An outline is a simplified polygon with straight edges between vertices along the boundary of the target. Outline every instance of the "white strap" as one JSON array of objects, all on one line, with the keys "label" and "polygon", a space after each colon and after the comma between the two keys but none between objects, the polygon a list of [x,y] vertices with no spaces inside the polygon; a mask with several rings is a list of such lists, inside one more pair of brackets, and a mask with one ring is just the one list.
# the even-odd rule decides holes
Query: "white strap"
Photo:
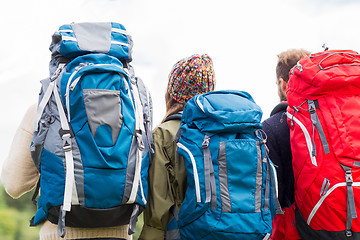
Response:
[{"label": "white strap", "polygon": [[63,209],[66,211],[70,211],[71,209],[71,203],[72,197],[73,187],[75,183],[74,174],[74,168],[73,159],[72,150],[65,152],[66,168],[65,188],[64,195],[63,205]]},{"label": "white strap", "polygon": [[115,32],[120,33],[126,35],[128,35],[127,31],[122,29],[116,28],[112,28],[112,32]]},{"label": "white strap", "polygon": [[[114,32],[120,33],[126,35],[128,35],[127,31],[122,29],[117,28],[113,28],[111,29],[113,33]],[[63,32],[69,33],[71,33],[74,31],[71,29],[62,29],[57,31],[60,33]]]},{"label": "white strap", "polygon": [[[71,118],[70,114],[70,110],[69,97],[70,84],[74,76],[80,69],[80,67],[76,69],[77,70],[73,72],[69,78],[67,83],[65,97],[67,113],[69,113],[67,114],[69,123]],[[78,83],[78,80],[77,81]]]},{"label": "white strap", "polygon": [[276,198],[278,198],[278,185],[277,172],[275,167],[273,163],[271,162],[270,161],[270,166],[271,166],[274,179],[275,185]]},{"label": "white strap", "polygon": [[144,131],[145,130],[144,125],[143,114],[143,110],[140,98],[138,89],[136,83],[132,81],[130,81],[131,83],[131,90],[134,97],[135,110],[136,126],[135,125],[136,130]]},{"label": "white strap", "polygon": [[47,89],[44,94],[41,102],[39,103],[36,116],[34,123],[34,131],[38,131],[38,124],[40,120],[45,107],[49,101],[53,91],[55,84],[56,80],[62,71],[65,66],[65,64],[64,63],[60,63],[57,69],[51,77],[50,79],[51,81]]},{"label": "white strap", "polygon": [[[144,148],[144,144],[142,140],[142,133],[145,132],[144,122],[143,117],[143,110],[140,98],[138,89],[135,81],[130,81],[131,85],[131,91],[133,96],[135,111],[135,138],[136,136],[138,142],[138,146],[136,158],[135,174],[134,177],[133,184],[130,196],[128,203],[131,203],[135,201],[138,190],[139,184],[141,189],[142,199],[145,204],[146,200],[144,196],[142,184],[141,179],[142,154],[142,152]],[[131,77],[130,76],[129,72],[127,72],[129,77]]]},{"label": "white strap", "polygon": [[63,130],[70,130],[70,127],[63,107],[62,104],[58,91],[57,87],[56,86],[53,90],[54,95],[58,110],[60,119],[61,126]]},{"label": "white strap", "polygon": [[[65,41],[72,41],[77,42],[77,38],[68,36],[62,36],[62,40]],[[127,45],[129,44],[118,41],[113,41],[115,40],[111,41],[111,44],[126,46],[129,46]]]},{"label": "white strap", "polygon": [[140,184],[140,188],[141,192],[142,200],[144,204],[147,204],[147,200],[146,200],[143,188],[141,177],[140,176],[140,181],[139,179]]},{"label": "white strap", "polygon": [[264,236],[263,240],[268,240],[270,238],[271,234],[269,233],[268,233]]},{"label": "white strap", "polygon": [[120,45],[124,46],[128,46],[128,44],[126,43],[121,42],[117,41],[111,41],[111,44]]},{"label": "white strap", "polygon": [[[68,211],[72,210],[71,209],[72,195],[73,191],[73,187],[75,183],[74,172],[74,164],[72,150],[71,141],[71,137],[70,133],[67,133],[62,136],[62,138],[64,142],[69,144],[68,148],[65,148],[65,144],[64,143],[65,158],[66,166],[65,185],[63,205],[63,210]],[[53,92],[54,94],[59,114],[61,126],[63,130],[70,130],[70,127],[65,114],[57,88],[54,88]]]},{"label": "white strap", "polygon": [[62,29],[60,30],[59,28],[58,32],[60,33],[61,32],[69,32],[67,33],[71,32],[70,33],[74,31],[71,29]]},{"label": "white strap", "polygon": [[[141,174],[142,156],[140,149],[137,149],[136,152],[136,160],[135,173],[134,177],[133,182],[131,193],[129,199],[127,203],[130,204],[135,202],[138,191],[139,186],[140,182]],[[141,191],[143,191],[142,188]]]},{"label": "white strap", "polygon": [[63,41],[65,40],[66,41],[73,41],[77,42],[77,39],[75,37],[65,36],[61,36]]},{"label": "white strap", "polygon": [[38,106],[37,111],[37,112],[34,123],[34,132],[37,132],[38,130],[38,124],[40,120],[42,115],[45,108],[45,107],[49,101],[53,91],[55,85],[55,81],[54,81],[49,84],[47,89],[41,101]]}]

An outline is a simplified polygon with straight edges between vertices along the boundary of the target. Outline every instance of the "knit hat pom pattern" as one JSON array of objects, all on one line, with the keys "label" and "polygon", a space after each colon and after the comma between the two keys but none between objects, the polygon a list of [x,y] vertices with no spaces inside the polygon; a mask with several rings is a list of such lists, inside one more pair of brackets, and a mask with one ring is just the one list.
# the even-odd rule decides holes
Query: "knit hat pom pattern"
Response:
[{"label": "knit hat pom pattern", "polygon": [[189,57],[181,60],[175,64],[169,76],[168,92],[171,97],[176,101],[180,103],[186,102],[194,96],[198,94],[209,92],[214,90],[215,84],[215,78],[212,59],[206,54],[200,55],[196,54]]}]

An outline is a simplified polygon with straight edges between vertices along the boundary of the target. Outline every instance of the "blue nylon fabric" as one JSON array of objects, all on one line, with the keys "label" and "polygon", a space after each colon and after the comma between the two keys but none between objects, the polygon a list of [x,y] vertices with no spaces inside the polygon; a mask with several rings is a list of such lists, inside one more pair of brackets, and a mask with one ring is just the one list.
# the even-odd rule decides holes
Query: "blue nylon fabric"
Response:
[{"label": "blue nylon fabric", "polygon": [[[81,50],[79,47],[77,42],[73,41],[64,41],[66,40],[60,42],[60,54],[68,58],[72,59],[77,57],[83,55],[91,53],[91,52]],[[131,60],[131,47],[124,46],[116,44],[111,44],[110,50],[107,54],[115,57],[121,60]],[[124,35],[120,33],[112,32],[111,35],[111,40],[114,41],[121,42],[127,44],[129,43],[129,36]],[[111,22],[112,27],[115,28],[121,29],[126,31],[125,27],[121,24],[113,22]],[[67,36],[71,37],[76,38],[75,34],[72,32],[60,32],[60,36]],[[61,30],[72,30],[71,24],[65,24],[58,29]]]},{"label": "blue nylon fabric", "polygon": [[112,131],[110,126],[106,125],[102,125],[98,127],[94,137],[95,141],[99,147],[113,146],[112,135]]},{"label": "blue nylon fabric", "polygon": [[[193,239],[212,240],[216,239],[227,240],[241,239],[252,240],[262,240],[267,233],[271,233],[272,229],[271,224],[271,216],[270,212],[258,213],[222,213],[220,214],[213,212],[209,209],[202,217],[196,220],[196,223],[187,225],[180,228],[180,232],[182,239]],[[199,228],[199,226],[208,226],[208,228]]]},{"label": "blue nylon fabric", "polygon": [[[135,124],[135,119],[133,103],[125,87],[123,79],[117,74],[121,72],[130,86],[130,82],[122,67],[121,62],[116,58],[103,54],[90,54],[78,57],[68,64],[66,73],[64,73],[61,82],[61,91],[64,104],[67,82],[72,72],[82,63],[92,63],[96,65],[88,65],[81,68],[74,76],[71,83],[75,81],[76,78],[81,77],[75,88],[69,92],[70,112],[71,119],[70,123],[73,130],[81,153],[84,170],[84,181],[85,203],[85,207],[103,208],[120,205],[123,196],[126,176],[127,158],[130,150],[131,140],[134,132]],[[87,116],[83,95],[83,89],[103,89],[120,91],[122,115],[124,121],[115,145],[112,144],[111,131],[108,135],[109,129],[106,125],[99,126],[94,139],[89,126]],[[99,195],[105,200],[101,202],[97,201]],[[114,189],[118,189],[114,195]],[[99,67],[95,64],[102,64]]]},{"label": "blue nylon fabric", "polygon": [[[98,168],[88,167],[84,167],[84,175],[85,205],[87,207],[104,209],[117,206],[121,204],[125,182],[126,169]],[[101,196],[101,201],[99,201],[99,196]]]},{"label": "blue nylon fabric", "polygon": [[48,210],[50,206],[58,206],[62,205],[63,201],[64,188],[65,184],[65,172],[62,159],[54,154],[50,152],[45,149],[43,149],[41,157],[41,173],[40,180],[41,184],[40,195],[38,202],[38,209],[34,221],[35,225],[39,223],[46,218]]},{"label": "blue nylon fabric", "polygon": [[86,123],[81,131],[77,132],[76,137],[83,160],[83,167],[103,168],[107,168],[116,169],[126,168],[127,164],[127,158],[129,151],[130,147],[130,143],[126,143],[125,139],[128,139],[132,137],[132,132],[125,128],[122,129],[115,145],[111,147],[103,147],[97,146],[95,142],[89,129],[88,123]]},{"label": "blue nylon fabric", "polygon": [[[261,121],[262,112],[248,93],[236,91],[219,91],[200,95],[190,99],[184,110],[181,125],[181,136],[179,142],[189,149],[194,157],[199,177],[201,202],[196,202],[196,194],[193,167],[191,159],[186,151],[178,146],[178,153],[183,156],[186,169],[187,181],[188,186],[183,203],[180,209],[178,225],[183,239],[262,239],[268,233],[272,232],[272,220],[275,207],[272,198],[271,183],[269,191],[270,196],[268,212],[264,210],[264,205],[266,178],[266,163],[261,163],[263,172],[261,198],[261,212],[255,212],[255,197],[258,157],[256,141],[260,141],[255,134],[255,130],[262,128]],[[215,174],[217,207],[214,211],[211,207],[211,203],[205,203],[206,189],[205,191],[204,159],[202,145],[205,135],[211,136],[209,146]],[[221,198],[220,193],[218,156],[220,142],[225,142],[226,158],[227,184],[230,197],[231,212],[222,212]],[[197,99],[201,102],[204,110],[196,103]],[[261,145],[262,156],[265,156],[264,146]]]},{"label": "blue nylon fabric", "polygon": [[228,175],[229,189],[230,196],[232,197],[232,211],[237,212],[255,212],[255,207],[254,203],[255,201],[255,190],[254,186],[256,186],[257,158],[257,154],[256,141],[248,139],[245,140],[241,139],[235,139],[226,141],[226,155],[227,161]]},{"label": "blue nylon fabric", "polygon": [[[254,101],[248,93],[241,91],[231,90],[233,91],[216,91],[204,94],[198,95],[188,101],[185,108],[190,110],[184,110],[183,120],[190,125],[195,124],[198,129],[205,133],[228,132],[238,132],[243,131],[248,128],[256,127],[257,128],[261,127],[262,110]],[[197,103],[198,100],[203,105],[205,112],[203,112]]]}]

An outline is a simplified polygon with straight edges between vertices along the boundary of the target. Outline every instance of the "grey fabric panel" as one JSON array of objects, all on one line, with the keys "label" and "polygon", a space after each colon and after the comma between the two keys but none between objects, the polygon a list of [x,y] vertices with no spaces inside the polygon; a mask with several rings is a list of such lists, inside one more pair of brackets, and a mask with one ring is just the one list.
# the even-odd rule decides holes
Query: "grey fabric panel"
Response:
[{"label": "grey fabric panel", "polygon": [[272,167],[269,159],[267,155],[263,160],[265,162],[267,162],[268,167],[270,171],[270,176],[272,187],[273,194],[273,198],[276,209],[276,214],[284,214],[284,212],[281,207],[277,195],[277,191],[276,187],[277,187],[275,180],[275,175],[277,174],[273,167]]},{"label": "grey fabric panel", "polygon": [[72,150],[74,165],[74,175],[77,193],[79,204],[83,206],[85,205],[85,201],[84,184],[84,172],[83,165],[80,152],[75,138],[72,138]]},{"label": "grey fabric panel", "polygon": [[127,41],[129,52],[128,50],[129,58],[129,62],[133,61],[132,60],[132,53],[133,43],[132,36],[128,34],[127,37],[128,43]]},{"label": "grey fabric panel", "polygon": [[353,182],[351,170],[351,167],[349,167],[342,165],[342,166],[345,171],[345,177],[347,185],[347,215],[346,230],[349,231],[351,230],[352,224],[352,219],[356,219],[357,218],[357,214],[355,204],[354,194],[353,191],[353,185],[352,187]]},{"label": "grey fabric panel", "polygon": [[356,167],[360,167],[360,162],[356,161],[355,160],[353,165]]},{"label": "grey fabric panel", "polygon": [[210,159],[210,176],[211,192],[211,206],[213,210],[216,210],[217,208],[217,202],[216,189],[216,185],[214,171],[213,164],[211,158]]},{"label": "grey fabric panel", "polygon": [[[209,137],[207,136],[205,136],[203,146],[203,152],[204,160],[203,158],[204,164],[204,168],[205,186],[206,196],[205,203],[207,203],[211,201],[211,190],[210,185],[211,187],[210,178],[210,168],[211,154],[208,145],[204,147],[204,143],[207,141],[209,141]],[[209,142],[206,143],[209,144]]]},{"label": "grey fabric panel", "polygon": [[137,143],[136,138],[134,135],[131,144],[130,151],[128,155],[128,159],[126,175],[126,181],[124,189],[124,194],[122,202],[122,204],[125,204],[129,199],[131,192],[133,183],[134,175],[135,175],[136,159]]},{"label": "grey fabric panel", "polygon": [[227,169],[226,148],[226,142],[220,142],[219,147],[218,164],[219,162],[219,184],[220,190],[221,202],[222,212],[231,212],[231,201],[228,186]]},{"label": "grey fabric panel", "polygon": [[353,182],[351,170],[351,167],[349,167],[342,165],[342,166],[345,171],[345,177],[347,185],[347,199],[348,207],[350,211],[348,211],[348,215],[350,214],[352,219],[353,219],[357,218],[357,214],[356,212],[354,196],[353,189]]},{"label": "grey fabric panel", "polygon": [[83,94],[84,102],[88,119],[88,122],[93,136],[95,137],[96,131],[98,127],[102,125],[107,125],[111,127],[112,133],[112,138],[113,144],[115,144],[120,132],[123,121],[123,117],[121,113],[121,106],[120,91],[109,90],[99,89],[84,89]]},{"label": "grey fabric panel", "polygon": [[[269,207],[270,187],[271,175],[271,171],[270,162],[265,158],[266,162],[267,160],[266,175],[266,180],[264,202],[264,211],[268,211]],[[275,188],[275,184],[273,187]]]},{"label": "grey fabric panel", "polygon": [[[51,115],[49,112],[48,106],[44,111],[42,117],[39,122],[39,126],[38,131],[33,133],[32,143],[30,147],[31,155],[35,165],[39,171],[40,173],[40,160],[46,136],[49,128]],[[50,83],[50,78],[45,79],[41,80],[41,84],[42,86],[39,94],[39,98],[38,102],[40,103],[46,90]]]},{"label": "grey fabric panel", "polygon": [[[64,171],[66,171],[66,165],[65,154],[63,148],[63,142],[59,133],[59,129],[61,129],[61,125],[59,117],[58,109],[54,97],[52,96],[49,102],[50,104],[45,108],[44,112],[47,114],[51,114],[53,121],[49,127],[44,145],[44,148],[60,157],[63,161]],[[80,205],[84,205],[84,173],[80,151],[75,138],[72,138],[72,150],[74,165],[74,172],[75,182],[77,193],[78,198]],[[57,84],[60,84],[61,78],[57,79]]]},{"label": "grey fabric panel", "polygon": [[[316,111],[315,102],[312,100],[308,100],[309,111],[311,116],[311,120],[312,120],[314,126],[317,128],[319,136],[323,146],[324,152],[326,154],[330,152],[328,144],[321,124],[317,114]],[[316,156],[316,152],[314,144],[313,147],[313,156]],[[312,143],[315,144],[315,142]],[[314,135],[314,130],[313,133]]]},{"label": "grey fabric panel", "polygon": [[256,143],[257,151],[257,160],[258,158],[257,165],[256,183],[255,196],[255,212],[261,212],[261,195],[263,176],[262,159],[262,155],[261,151],[260,142],[257,141]]},{"label": "grey fabric panel", "polygon": [[[144,113],[146,113],[146,120],[150,122],[151,123],[152,121],[153,113],[153,109],[151,96],[149,92],[147,90],[143,82],[140,78],[136,77],[137,87],[138,85],[139,94],[143,108]],[[150,127],[150,129],[152,129],[152,125]]]},{"label": "grey fabric panel", "polygon": [[[150,93],[148,92],[143,82],[140,78],[136,77],[136,80],[139,92],[140,99],[143,107],[144,119],[145,128],[146,132],[146,141],[144,142],[148,142],[148,148],[152,148],[152,154],[153,152],[153,147],[150,147],[153,145],[152,132],[153,109],[152,105],[152,101]],[[133,70],[131,66],[129,64],[129,66],[131,70],[131,74],[133,74]]]},{"label": "grey fabric panel", "polygon": [[136,224],[138,217],[140,214],[141,213],[140,208],[138,204],[134,204],[133,207],[133,211],[130,218],[129,225],[128,233],[131,235],[131,234],[135,233],[136,228]]},{"label": "grey fabric panel", "polygon": [[112,28],[111,23],[75,23],[71,25],[74,33],[77,39],[79,48],[84,51],[98,52],[103,53],[107,53],[110,51],[111,43],[111,32]]}]

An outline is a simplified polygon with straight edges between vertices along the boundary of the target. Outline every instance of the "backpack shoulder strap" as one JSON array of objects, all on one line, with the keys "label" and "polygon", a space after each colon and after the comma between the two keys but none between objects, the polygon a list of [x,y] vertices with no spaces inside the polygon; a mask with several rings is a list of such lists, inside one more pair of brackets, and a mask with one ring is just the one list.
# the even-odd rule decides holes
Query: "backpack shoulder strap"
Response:
[{"label": "backpack shoulder strap", "polygon": [[174,114],[170,115],[166,118],[164,122],[166,122],[172,120],[181,120],[182,116],[182,112],[181,112]]}]

